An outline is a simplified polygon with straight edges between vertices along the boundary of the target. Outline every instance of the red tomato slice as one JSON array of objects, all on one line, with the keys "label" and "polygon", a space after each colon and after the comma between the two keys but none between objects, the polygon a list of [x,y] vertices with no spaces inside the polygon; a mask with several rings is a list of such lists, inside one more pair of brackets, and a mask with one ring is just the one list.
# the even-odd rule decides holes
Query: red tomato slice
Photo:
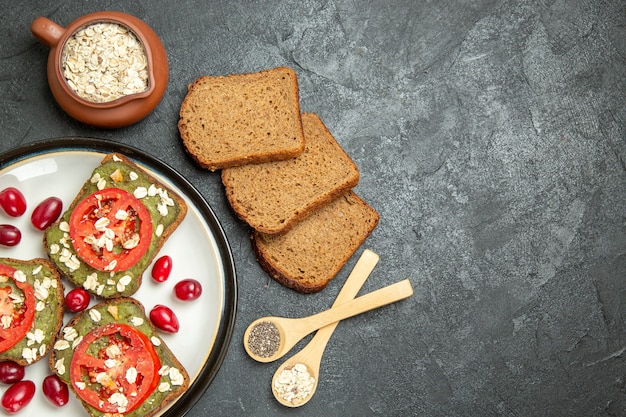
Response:
[{"label": "red tomato slice", "polygon": [[0,352],[3,352],[11,348],[24,338],[31,327],[34,320],[36,306],[36,302],[33,287],[26,282],[17,281],[14,276],[16,269],[4,264],[0,264],[0,276],[8,277],[8,280],[0,285]]},{"label": "red tomato slice", "polygon": [[158,372],[161,366],[159,358],[150,340],[140,331],[128,325],[119,323],[110,323],[88,333],[76,347],[70,366],[70,379],[80,398],[95,408],[105,413],[128,413],[140,405],[156,388],[160,379]]},{"label": "red tomato slice", "polygon": [[118,188],[107,188],[91,194],[77,204],[70,217],[70,234],[78,256],[89,265],[101,271],[119,271],[129,269],[143,256],[150,246],[152,233],[152,222],[149,211],[142,202],[126,191]]}]

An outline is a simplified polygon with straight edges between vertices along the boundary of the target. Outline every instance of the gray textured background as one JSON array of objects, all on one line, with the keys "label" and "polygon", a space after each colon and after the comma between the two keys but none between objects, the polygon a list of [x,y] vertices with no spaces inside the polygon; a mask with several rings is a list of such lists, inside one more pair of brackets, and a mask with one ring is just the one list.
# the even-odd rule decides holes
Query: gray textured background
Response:
[{"label": "gray textured background", "polygon": [[[623,0],[427,1],[202,1],[68,1],[7,2],[0,18],[0,151],[49,137],[76,135],[100,137],[140,147],[185,175],[211,203],[226,231],[235,256],[240,294],[237,323],[229,353],[216,379],[188,416],[286,415],[303,416],[626,416],[626,105],[626,5]],[[364,292],[409,277],[416,291],[412,299],[340,323],[327,348],[317,395],[302,409],[288,410],[275,403],[268,385],[277,364],[258,364],[247,357],[240,341],[247,323],[265,314],[302,316],[330,306],[356,258],[319,294],[304,296],[277,285],[257,266],[248,241],[247,228],[232,215],[225,201],[219,175],[199,170],[184,153],[177,132],[178,110],[188,84],[200,75],[249,72],[282,65],[291,66],[299,75],[302,111],[317,112],[359,167],[362,179],[356,191],[382,214],[380,224],[365,245],[382,256]],[[119,9],[143,19],[162,37],[170,60],[170,80],[165,97],[153,113],[135,126],[111,131],[93,129],[70,119],[53,101],[44,76],[48,50],[31,36],[28,26],[36,16],[46,16],[64,26],[88,11]]]}]

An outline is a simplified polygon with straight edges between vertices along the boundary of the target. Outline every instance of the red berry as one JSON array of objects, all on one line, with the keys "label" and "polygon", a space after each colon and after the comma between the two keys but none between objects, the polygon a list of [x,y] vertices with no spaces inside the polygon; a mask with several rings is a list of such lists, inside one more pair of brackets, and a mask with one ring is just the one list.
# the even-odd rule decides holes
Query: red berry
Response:
[{"label": "red berry", "polygon": [[164,255],[157,259],[154,264],[152,270],[151,274],[153,279],[157,282],[163,282],[167,280],[171,272],[172,268],[172,260],[170,256]]},{"label": "red berry", "polygon": [[177,283],[174,288],[174,292],[176,297],[181,300],[185,301],[189,301],[197,299],[201,295],[202,291],[202,287],[199,281],[192,279],[186,279]]},{"label": "red berry", "polygon": [[58,219],[61,213],[63,205],[62,201],[56,197],[48,197],[36,206],[31,216],[31,221],[35,228],[40,230],[44,230]]},{"label": "red berry", "polygon": [[12,414],[16,413],[21,410],[30,403],[35,393],[36,388],[34,382],[27,380],[22,380],[10,386],[3,394],[1,400],[1,404],[3,408],[7,413]]},{"label": "red berry", "polygon": [[12,384],[21,380],[22,380],[25,374],[25,370],[24,366],[22,366],[10,360],[0,361],[0,382],[7,384]]},{"label": "red berry", "polygon": [[170,333],[174,333],[178,332],[179,328],[179,323],[177,318],[175,314],[169,307],[162,305],[156,305],[150,312],[150,319],[154,325],[158,328],[162,330]]},{"label": "red berry", "polygon": [[16,246],[21,240],[22,235],[20,230],[16,227],[12,225],[8,224],[0,224],[0,245],[9,246]]},{"label": "red berry", "polygon": [[22,215],[26,210],[26,200],[23,194],[17,189],[13,187],[8,187],[0,192],[0,205],[6,213],[10,216],[14,217],[18,217]]},{"label": "red berry", "polygon": [[42,385],[43,392],[46,398],[54,405],[61,407],[65,405],[69,400],[69,392],[67,384],[60,379],[55,373],[44,378]]},{"label": "red berry", "polygon": [[88,306],[90,302],[90,295],[85,289],[81,288],[74,288],[66,294],[65,299],[65,304],[68,309],[73,312],[79,312],[85,310]]}]

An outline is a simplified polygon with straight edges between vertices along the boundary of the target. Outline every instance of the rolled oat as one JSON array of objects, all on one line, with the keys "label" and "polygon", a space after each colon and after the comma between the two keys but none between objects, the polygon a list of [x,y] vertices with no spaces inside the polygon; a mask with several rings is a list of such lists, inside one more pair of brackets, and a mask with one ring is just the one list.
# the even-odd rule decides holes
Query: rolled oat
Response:
[{"label": "rolled oat", "polygon": [[80,97],[89,101],[98,103],[109,102],[128,95],[144,92],[148,89],[148,78],[147,57],[141,41],[126,27],[116,23],[94,23],[75,32],[65,43],[62,54],[62,64],[63,74],[70,88]]},{"label": "rolled oat", "polygon": [[278,397],[294,405],[301,405],[311,395],[315,384],[315,378],[311,376],[306,365],[302,363],[297,363],[293,366],[284,368],[274,381],[273,388]]}]

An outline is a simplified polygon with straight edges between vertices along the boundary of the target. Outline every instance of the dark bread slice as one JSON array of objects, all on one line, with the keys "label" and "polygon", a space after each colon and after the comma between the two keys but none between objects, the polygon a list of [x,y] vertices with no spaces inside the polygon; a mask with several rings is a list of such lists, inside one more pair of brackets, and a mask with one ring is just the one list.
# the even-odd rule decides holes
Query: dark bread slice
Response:
[{"label": "dark bread slice", "polygon": [[[7,266],[14,270],[12,278],[0,273],[0,287],[3,291],[3,301],[12,302],[22,306],[26,297],[15,285],[15,281],[22,282],[29,285],[34,291],[34,316],[32,324],[26,335],[10,348],[0,353],[0,360],[9,360],[24,366],[37,362],[47,355],[55,340],[55,336],[63,324],[64,302],[64,288],[59,275],[54,265],[46,259],[36,258],[28,260],[20,260],[9,258],[0,258],[0,265]],[[11,288],[11,295],[6,294],[5,288]],[[15,299],[10,297],[18,297],[22,300]]]},{"label": "dark bread slice", "polygon": [[[105,155],[100,165],[96,167],[75,198],[58,221],[45,230],[44,237],[44,246],[50,259],[69,281],[84,288],[100,298],[108,298],[132,295],[140,288],[144,271],[150,264],[165,242],[183,220],[187,212],[187,206],[183,198],[126,157],[117,153]],[[147,194],[140,199],[149,210],[152,221],[152,241],[150,247],[134,265],[126,270],[113,272],[98,270],[79,257],[67,230],[70,217],[76,205],[89,195],[104,188],[115,187],[133,194],[140,186],[146,188]]]},{"label": "dark bread slice", "polygon": [[359,178],[358,168],[337,142],[319,117],[313,113],[303,113],[302,118],[306,145],[303,153],[296,158],[284,161],[248,165],[224,169],[222,173],[222,180],[228,200],[235,213],[257,231],[264,233],[284,233],[315,210],[357,185]]},{"label": "dark bread slice", "polygon": [[379,214],[353,192],[349,191],[316,211],[285,234],[277,235],[266,234],[253,231],[251,236],[253,249],[260,265],[266,271],[278,282],[301,293],[312,293],[320,291],[332,280],[343,266],[378,224]]},{"label": "dark bread slice", "polygon": [[[81,398],[77,391],[79,382],[71,380],[71,363],[77,349],[80,349],[80,343],[89,333],[117,323],[129,326],[137,330],[144,335],[154,348],[161,363],[159,374],[160,378],[155,388],[140,406],[128,412],[120,410],[120,414],[109,414],[130,417],[149,417],[156,414],[188,389],[190,382],[189,376],[183,366],[165,343],[145,313],[145,309],[140,302],[132,298],[117,298],[102,302],[74,316],[63,328],[59,333],[49,359],[49,368],[60,377],[76,395],[91,417],[103,416],[103,412],[98,410]],[[90,381],[86,375],[82,380],[88,387],[91,383],[93,388],[101,387],[99,383]],[[106,343],[107,337],[103,336],[94,340],[93,344]],[[118,363],[132,361],[123,357],[119,357]],[[96,351],[91,354],[96,355]]]},{"label": "dark bread slice", "polygon": [[290,68],[279,67],[254,73],[238,74],[223,76],[202,76],[189,85],[187,94],[181,105],[178,126],[182,141],[186,149],[199,165],[212,171],[233,166],[288,159],[299,155],[304,150],[304,139],[300,117],[299,90],[296,72]]}]

